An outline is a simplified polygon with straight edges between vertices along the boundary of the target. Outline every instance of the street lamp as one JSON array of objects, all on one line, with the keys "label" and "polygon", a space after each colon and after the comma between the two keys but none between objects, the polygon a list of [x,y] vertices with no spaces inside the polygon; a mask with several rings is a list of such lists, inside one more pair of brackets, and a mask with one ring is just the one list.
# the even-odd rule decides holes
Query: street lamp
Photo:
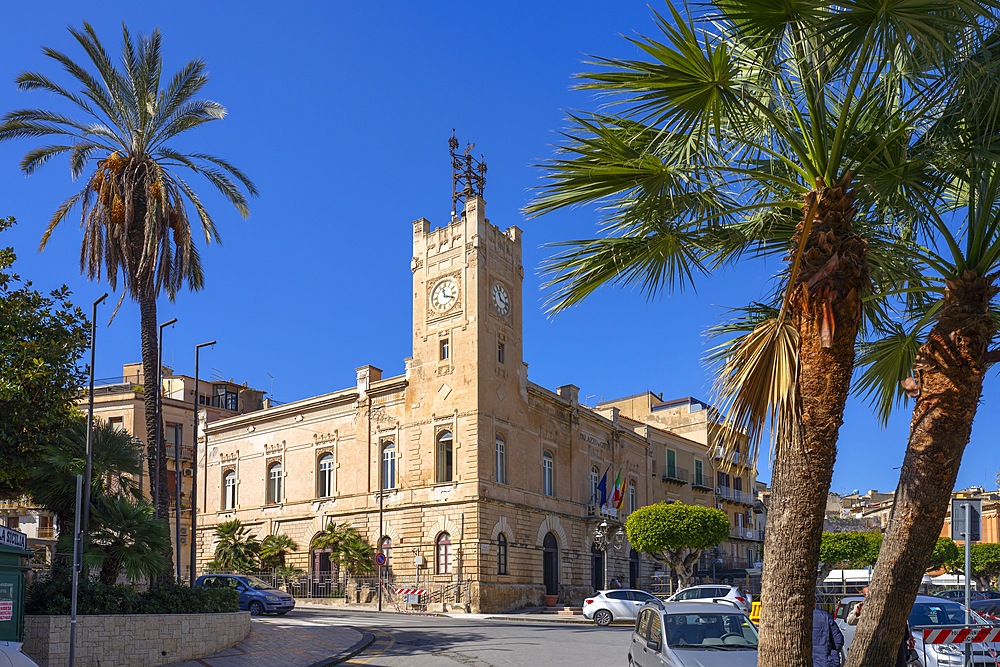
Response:
[{"label": "street lamp", "polygon": [[[195,584],[196,568],[196,535],[197,511],[196,502],[198,467],[197,455],[198,449],[199,372],[199,357],[201,348],[216,345],[216,340],[195,345],[195,386],[193,403],[194,413],[194,434],[192,446],[192,463],[191,522],[189,539],[190,551],[190,580],[189,585],[193,588]],[[178,514],[178,537],[179,535],[179,512]],[[178,509],[180,495],[178,490]],[[178,584],[181,579],[178,575]],[[178,568],[180,567],[178,557]]]},{"label": "street lamp", "polygon": [[88,411],[86,431],[86,445],[84,482],[81,513],[81,534],[87,534],[89,527],[89,513],[92,471],[92,440],[94,405],[94,387],[96,340],[96,327],[97,307],[109,296],[105,293],[93,302],[91,325],[91,350],[88,399]]},{"label": "street lamp", "polygon": [[598,525],[594,532],[594,546],[603,553],[603,583],[605,588],[608,587],[608,549],[612,548],[619,551],[623,546],[625,534],[620,524],[615,523],[613,524],[604,518]]}]

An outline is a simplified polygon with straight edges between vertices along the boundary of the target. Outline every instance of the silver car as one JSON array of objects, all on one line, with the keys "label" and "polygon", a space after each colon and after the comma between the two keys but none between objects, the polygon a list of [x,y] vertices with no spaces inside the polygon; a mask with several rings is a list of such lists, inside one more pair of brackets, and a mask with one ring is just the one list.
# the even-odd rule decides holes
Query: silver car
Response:
[{"label": "silver car", "polygon": [[[921,667],[963,666],[963,646],[959,644],[923,644],[923,634],[919,628],[964,625],[964,606],[956,602],[933,596],[917,595],[908,617],[908,624],[912,631],[917,658]],[[857,627],[846,625],[846,617],[855,604],[865,598],[859,596],[844,597],[839,603],[835,612],[836,622],[844,634],[844,643],[843,652],[845,656],[853,639]],[[995,667],[997,658],[993,657],[1000,652],[1000,643],[972,643],[973,662],[976,667]],[[989,627],[989,623],[979,615],[972,612],[972,623]]]},{"label": "silver car", "polygon": [[757,631],[747,615],[728,605],[686,602],[645,605],[640,609],[632,634],[628,657],[630,667],[757,667]]}]

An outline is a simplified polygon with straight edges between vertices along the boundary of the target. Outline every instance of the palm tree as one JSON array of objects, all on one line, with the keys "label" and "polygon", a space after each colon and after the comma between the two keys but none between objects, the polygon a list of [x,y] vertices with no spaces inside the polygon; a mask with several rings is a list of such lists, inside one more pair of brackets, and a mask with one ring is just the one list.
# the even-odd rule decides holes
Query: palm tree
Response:
[{"label": "palm tree", "polygon": [[266,537],[261,541],[259,553],[260,562],[263,567],[272,568],[285,567],[285,555],[294,552],[298,550],[298,544],[288,536],[283,534],[274,534]]},{"label": "palm tree", "polygon": [[314,536],[310,544],[311,550],[326,550],[330,552],[330,559],[333,570],[331,576],[334,581],[339,581],[341,561],[341,555],[346,545],[352,542],[364,542],[356,528],[345,523],[341,524],[331,521],[324,530]]},{"label": "palm tree", "polygon": [[988,16],[986,2],[848,3],[717,0],[710,16],[694,18],[670,6],[670,19],[656,16],[665,40],[631,39],[651,60],[597,59],[603,71],[583,74],[581,88],[608,94],[611,109],[573,116],[557,157],[544,163],[546,182],[527,212],[535,214],[596,202],[605,216],[603,238],[567,241],[547,263],[553,313],[578,303],[603,284],[637,285],[650,294],[691,284],[696,276],[749,253],[787,256],[777,297],[746,320],[750,330],[723,347],[718,403],[729,418],[724,438],[730,446],[745,434],[755,449],[769,423],[774,434],[773,501],[765,541],[760,654],[761,666],[810,665],[812,595],[787,592],[813,590],[825,505],[864,312],[863,301],[873,286],[906,271],[874,242],[883,234],[902,235],[935,204],[938,182],[921,158],[919,138],[949,90],[940,66],[976,35],[977,22]]},{"label": "palm tree", "polygon": [[995,36],[953,75],[962,83],[961,93],[948,108],[933,137],[953,180],[947,199],[950,211],[927,221],[927,249],[919,256],[925,271],[924,283],[906,290],[909,298],[919,286],[923,298],[906,300],[908,321],[882,328],[885,337],[867,346],[860,361],[867,366],[860,383],[868,392],[884,421],[895,404],[914,398],[910,434],[895,497],[894,508],[874,573],[865,611],[849,655],[849,666],[885,664],[894,653],[905,627],[907,612],[919,588],[923,566],[950,557],[937,555],[943,538],[936,540],[949,503],[982,394],[986,371],[1000,356],[995,349],[998,327],[996,295],[1000,292],[1000,168],[992,152],[1000,129],[1000,63],[994,54],[1000,43]]},{"label": "palm tree", "polygon": [[96,527],[91,536],[85,555],[87,563],[101,568],[100,580],[107,585],[114,585],[122,568],[132,582],[151,577],[161,572],[166,565],[165,553],[170,550],[170,538],[166,525],[153,517],[153,509],[150,504],[121,495],[100,497],[95,505],[93,516]]},{"label": "palm tree", "polygon": [[360,537],[351,537],[341,544],[338,554],[337,563],[342,566],[347,574],[355,577],[369,575],[375,572],[373,547]]},{"label": "palm tree", "polygon": [[[114,290],[121,281],[126,294],[139,305],[145,396],[157,393],[157,297],[163,291],[171,301],[184,284],[197,291],[205,280],[188,215],[188,206],[195,208],[204,242],[220,241],[215,223],[196,192],[177,172],[184,169],[203,175],[246,219],[249,207],[240,185],[251,195],[258,194],[253,184],[239,169],[222,159],[203,152],[185,153],[169,147],[167,142],[207,122],[223,119],[227,112],[219,103],[195,98],[208,82],[204,61],[195,59],[184,66],[162,87],[161,35],[158,30],[134,40],[123,24],[122,66],[116,66],[91,26],[85,22],[82,30],[70,27],[70,32],[86,53],[93,72],[59,51],[47,47],[43,52],[70,74],[81,91],[76,92],[41,73],[25,72],[16,79],[20,90],[50,92],[81,114],[78,120],[58,110],[24,109],[8,112],[0,123],[0,141],[54,136],[58,140],[30,150],[21,161],[21,169],[28,176],[55,156],[68,154],[72,178],[83,177],[93,163],[82,190],[66,199],[56,210],[40,242],[43,249],[54,230],[77,205],[80,209],[83,232],[80,259],[81,270],[91,279],[105,279]],[[158,442],[154,400],[145,402],[147,443]],[[165,443],[150,464],[151,488],[166,489],[166,465],[159,465],[160,475],[154,479],[155,459],[165,459]],[[157,517],[168,517],[168,494],[161,492]],[[168,555],[167,580],[172,574],[172,555]]]},{"label": "palm tree", "polygon": [[217,541],[214,560],[214,565],[221,569],[245,573],[254,571],[258,563],[258,554],[260,550],[260,544],[256,537],[236,518],[218,525],[215,530]]}]

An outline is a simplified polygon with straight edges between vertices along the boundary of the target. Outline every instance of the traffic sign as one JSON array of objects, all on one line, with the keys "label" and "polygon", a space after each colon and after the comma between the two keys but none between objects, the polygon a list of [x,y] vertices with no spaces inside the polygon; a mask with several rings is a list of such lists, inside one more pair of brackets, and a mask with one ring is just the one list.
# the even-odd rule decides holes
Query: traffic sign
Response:
[{"label": "traffic sign", "polygon": [[387,561],[387,558],[384,552],[378,552],[375,556],[375,563],[380,567],[385,565]]},{"label": "traffic sign", "polygon": [[[956,541],[966,541],[966,532],[970,533],[968,541],[977,542],[981,540],[981,499],[956,498],[952,500],[951,513],[951,538]],[[969,503],[970,517],[970,529],[966,529],[965,522],[966,512],[965,507]]]}]

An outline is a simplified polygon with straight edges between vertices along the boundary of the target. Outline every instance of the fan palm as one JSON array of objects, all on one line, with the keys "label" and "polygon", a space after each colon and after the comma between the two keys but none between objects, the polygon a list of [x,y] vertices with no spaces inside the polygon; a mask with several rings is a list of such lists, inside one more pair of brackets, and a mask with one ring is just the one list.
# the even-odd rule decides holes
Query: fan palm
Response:
[{"label": "fan palm", "polygon": [[309,547],[314,550],[325,550],[329,552],[331,564],[334,569],[332,575],[333,581],[339,581],[342,551],[349,542],[364,541],[356,528],[345,523],[341,524],[331,521],[326,528],[314,536]]},{"label": "fan palm", "polygon": [[[203,287],[204,277],[187,209],[194,207],[204,242],[220,241],[215,223],[193,187],[177,173],[183,169],[204,176],[246,219],[249,205],[241,187],[250,195],[258,194],[252,182],[236,167],[222,159],[203,152],[184,153],[169,146],[168,142],[201,125],[224,118],[227,110],[218,103],[196,98],[208,81],[203,60],[187,62],[161,89],[162,61],[160,31],[134,40],[123,24],[121,67],[116,66],[91,26],[85,22],[82,30],[70,27],[70,32],[85,52],[94,71],[49,47],[43,52],[69,74],[80,89],[79,93],[39,72],[24,72],[16,78],[20,90],[52,93],[80,115],[78,119],[59,110],[23,109],[8,112],[0,123],[0,141],[27,138],[55,137],[57,141],[30,150],[21,161],[21,169],[28,176],[55,156],[68,155],[73,179],[84,177],[84,188],[64,201],[56,210],[40,242],[43,249],[54,230],[76,207],[80,208],[83,233],[80,256],[81,271],[91,279],[105,279],[114,290],[121,280],[124,294],[139,304],[143,374],[146,396],[155,396],[157,372],[157,298],[163,291],[171,301],[185,284],[195,291]],[[145,402],[147,442],[158,442],[154,400]],[[165,459],[165,444],[150,463],[151,488],[166,489],[166,465],[159,465],[160,476],[154,479],[155,459]],[[168,494],[161,493],[157,516],[167,517]]]},{"label": "fan palm", "polygon": [[608,94],[609,109],[573,116],[558,156],[544,164],[547,181],[527,210],[535,215],[578,204],[598,203],[605,216],[604,237],[564,242],[543,268],[550,277],[552,312],[572,306],[606,283],[640,286],[650,294],[691,284],[696,276],[749,253],[787,255],[780,293],[766,315],[724,349],[718,396],[730,428],[723,431],[730,446],[744,433],[755,449],[769,423],[774,434],[773,501],[765,542],[760,654],[761,665],[810,665],[812,596],[826,499],[854,363],[856,340],[873,277],[881,281],[900,269],[891,266],[892,255],[871,246],[868,231],[902,235],[935,204],[939,181],[919,157],[920,137],[950,92],[940,68],[970,41],[989,12],[988,2],[787,2],[775,0],[716,0],[710,16],[690,17],[670,6],[670,18],[656,16],[665,40],[630,39],[650,60],[597,59],[603,70],[582,75],[581,88]]},{"label": "fan palm", "polygon": [[243,573],[249,573],[256,569],[260,547],[260,543],[254,535],[237,518],[218,525],[215,531],[217,542],[214,557],[214,564],[221,569]]},{"label": "fan palm", "polygon": [[876,566],[866,608],[849,656],[849,665],[879,665],[890,660],[899,643],[891,639],[903,635],[908,607],[919,589],[922,566],[930,560],[970,436],[988,368],[1000,355],[990,347],[996,343],[998,324],[996,297],[1000,288],[1000,166],[991,150],[1000,130],[1000,62],[994,54],[1000,52],[1000,40],[992,39],[954,74],[962,84],[962,93],[949,107],[933,138],[953,179],[947,200],[950,215],[930,219],[926,232],[927,248],[921,257],[926,277],[921,289],[926,299],[908,302],[906,326],[895,324],[885,337],[866,347],[859,361],[867,366],[860,383],[873,399],[883,420],[895,404],[914,398],[910,434],[895,497],[895,506]]},{"label": "fan palm", "polygon": [[375,572],[373,547],[360,537],[351,537],[341,544],[338,553],[337,561],[344,569],[346,573],[355,577],[369,575]]},{"label": "fan palm", "polygon": [[165,553],[169,551],[170,539],[166,524],[153,516],[152,505],[119,494],[115,496],[101,496],[95,504],[93,515],[96,528],[92,533],[85,555],[86,563],[101,567],[100,580],[107,585],[114,585],[122,568],[132,582],[158,574],[166,565]]},{"label": "fan palm", "polygon": [[288,536],[284,534],[276,534],[265,537],[261,542],[259,552],[259,557],[262,566],[270,568],[281,567],[285,567],[285,555],[297,551],[299,547],[297,543]]}]

